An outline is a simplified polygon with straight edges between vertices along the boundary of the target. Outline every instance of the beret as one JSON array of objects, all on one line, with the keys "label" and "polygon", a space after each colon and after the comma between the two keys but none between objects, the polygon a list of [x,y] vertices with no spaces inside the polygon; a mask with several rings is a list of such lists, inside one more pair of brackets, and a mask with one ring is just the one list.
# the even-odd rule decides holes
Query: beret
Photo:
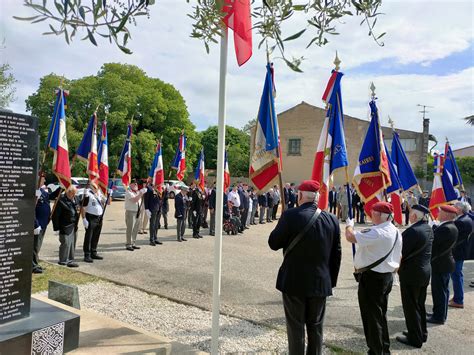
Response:
[{"label": "beret", "polygon": [[305,180],[299,185],[298,190],[301,191],[316,192],[319,190],[320,186],[319,182],[318,182],[314,180]]},{"label": "beret", "polygon": [[381,201],[374,204],[371,209],[378,212],[382,213],[391,214],[393,213],[393,207],[391,203]]},{"label": "beret", "polygon": [[419,211],[425,214],[429,214],[430,212],[430,210],[426,207],[422,205],[418,204],[414,205],[411,208],[415,210]]},{"label": "beret", "polygon": [[441,204],[440,209],[444,211],[444,212],[457,214],[457,210],[454,206],[450,205],[442,205]]}]

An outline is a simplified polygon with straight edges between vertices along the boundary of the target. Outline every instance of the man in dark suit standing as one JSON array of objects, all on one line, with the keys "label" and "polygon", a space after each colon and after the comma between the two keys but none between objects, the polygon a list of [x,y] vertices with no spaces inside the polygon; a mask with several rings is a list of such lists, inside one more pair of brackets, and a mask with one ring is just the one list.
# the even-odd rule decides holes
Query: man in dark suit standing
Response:
[{"label": "man in dark suit standing", "polygon": [[290,185],[288,201],[288,208],[294,208],[296,203],[296,199],[297,197],[295,189],[295,185],[296,184],[292,183]]},{"label": "man in dark suit standing", "polygon": [[145,211],[149,219],[149,224],[150,242],[149,242],[151,246],[161,245],[163,243],[157,239],[157,233],[158,235],[159,216],[161,209],[161,201],[159,189],[158,185],[153,186],[149,185],[147,188],[147,191],[144,196]]},{"label": "man in dark suit standing", "polygon": [[177,221],[177,238],[178,242],[187,241],[183,236],[185,231],[186,225],[186,203],[184,198],[187,193],[189,189],[186,185],[181,186],[179,193],[175,195],[175,217]]},{"label": "man in dark suit standing", "polygon": [[333,186],[331,190],[329,192],[328,200],[330,208],[330,213],[336,214],[337,199],[337,195],[336,188]]},{"label": "man in dark suit standing", "polygon": [[[322,354],[323,325],[326,301],[327,296],[332,295],[332,289],[336,286],[341,260],[341,251],[339,223],[334,215],[317,209],[319,183],[313,180],[306,180],[301,183],[298,190],[298,197],[299,207],[287,210],[282,215],[277,225],[270,235],[268,243],[271,249],[276,250],[283,249],[285,256],[282,264],[279,270],[276,287],[283,295],[283,303],[286,317],[289,354],[304,354],[305,342],[305,325],[308,338],[307,354]],[[312,220],[313,216],[317,218]]]},{"label": "man in dark suit standing", "polygon": [[453,221],[456,217],[457,211],[455,207],[448,205],[444,205],[440,207],[438,219],[441,223],[434,230],[434,238],[432,248],[431,268],[432,266],[431,287],[433,302],[433,315],[427,319],[427,322],[437,324],[444,324],[447,318],[449,294],[449,284],[450,274],[455,271],[455,264],[452,252],[457,240],[458,235],[458,231]]},{"label": "man in dark suit standing", "polygon": [[470,210],[470,205],[466,202],[459,201],[454,204],[458,216],[454,222],[455,225],[458,230],[458,236],[456,244],[453,250],[453,255],[455,262],[455,270],[451,275],[454,295],[452,300],[450,300],[448,306],[456,308],[464,308],[463,269],[464,260],[468,258],[467,252],[468,250],[468,238],[472,231],[472,221],[468,214]]},{"label": "man in dark suit standing", "polygon": [[259,215],[259,223],[261,224],[265,224],[265,214],[267,207],[267,194],[263,192],[260,191],[258,194]]},{"label": "man in dark suit standing", "polygon": [[400,342],[414,347],[421,348],[423,344],[427,339],[426,312],[425,307],[426,296],[431,272],[431,253],[433,238],[433,231],[428,222],[430,212],[428,208],[422,205],[417,204],[412,207],[410,214],[410,223],[413,224],[402,233],[402,255],[401,264],[398,272],[400,281],[400,288],[403,308],[407,330],[403,336],[397,336],[396,340]]}]

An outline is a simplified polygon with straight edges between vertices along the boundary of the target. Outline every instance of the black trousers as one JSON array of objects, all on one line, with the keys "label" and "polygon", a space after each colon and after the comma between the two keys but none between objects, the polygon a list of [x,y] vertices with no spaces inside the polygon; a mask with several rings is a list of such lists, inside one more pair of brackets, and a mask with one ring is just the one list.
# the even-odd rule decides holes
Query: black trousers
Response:
[{"label": "black trousers", "polygon": [[158,241],[158,237],[157,239],[158,234],[159,220],[159,215],[160,211],[156,210],[151,212],[151,216],[149,219],[149,238],[150,242],[154,242]]},{"label": "black trousers", "polygon": [[193,236],[197,236],[199,234],[202,221],[202,216],[200,211],[197,211],[195,212],[191,210],[192,217],[193,231]]},{"label": "black trousers", "polygon": [[333,203],[329,203],[330,209],[330,213],[336,214],[336,202],[331,202]]},{"label": "black trousers", "polygon": [[99,240],[102,227],[102,222],[100,216],[93,215],[86,212],[86,218],[89,223],[89,225],[85,232],[83,247],[84,257],[89,257],[93,255],[97,254],[97,248]]},{"label": "black trousers", "polygon": [[289,355],[300,355],[304,354],[305,344],[305,325],[308,339],[308,344],[306,354],[322,354],[323,336],[323,326],[326,302],[326,297],[314,297],[292,296],[284,293],[282,294],[286,320],[289,351]]},{"label": "black trousers", "polygon": [[431,279],[431,288],[433,303],[433,318],[441,322],[445,322],[447,318],[448,310],[449,292],[450,294],[449,287],[450,273],[442,273],[432,272]]},{"label": "black trousers", "polygon": [[408,335],[409,342],[417,347],[421,347],[423,343],[427,341],[428,331],[427,333],[426,318],[426,312],[425,305],[428,283],[421,282],[418,284],[410,284],[400,281],[400,287],[402,303]]},{"label": "black trousers", "polygon": [[392,289],[393,277],[392,273],[378,273],[370,270],[362,273],[358,288],[358,298],[362,321],[367,345],[369,349],[368,354],[390,354],[390,343],[386,315],[387,309],[388,297]]},{"label": "black trousers", "polygon": [[272,220],[276,220],[277,212],[279,204],[280,203],[276,204],[273,206],[272,215]]},{"label": "black trousers", "polygon": [[242,232],[245,228],[246,223],[248,215],[248,208],[244,208],[241,212],[241,216],[240,218],[241,222],[240,225],[240,229]]},{"label": "black trousers", "polygon": [[353,219],[357,222],[361,221],[360,220],[360,210],[359,210],[357,205],[353,205],[352,207]]}]

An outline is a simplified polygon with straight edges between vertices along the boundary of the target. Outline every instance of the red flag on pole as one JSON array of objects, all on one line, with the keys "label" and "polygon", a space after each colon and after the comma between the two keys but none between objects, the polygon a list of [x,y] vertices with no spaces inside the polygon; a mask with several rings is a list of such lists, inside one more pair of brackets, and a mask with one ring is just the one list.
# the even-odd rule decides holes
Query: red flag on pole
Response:
[{"label": "red flag on pole", "polygon": [[223,12],[226,14],[223,20],[227,27],[231,28],[234,33],[234,43],[237,61],[239,66],[241,66],[247,62],[252,55],[252,27],[250,9],[250,0],[224,0]]}]

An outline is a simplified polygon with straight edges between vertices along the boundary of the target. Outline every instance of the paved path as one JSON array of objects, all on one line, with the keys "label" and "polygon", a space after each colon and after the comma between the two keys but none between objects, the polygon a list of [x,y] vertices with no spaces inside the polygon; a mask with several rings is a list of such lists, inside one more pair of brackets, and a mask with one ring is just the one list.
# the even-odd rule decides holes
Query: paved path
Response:
[{"label": "paved path", "polygon": [[[107,211],[100,243],[100,252],[106,259],[89,264],[81,262],[79,270],[132,286],[138,287],[167,297],[191,303],[207,309],[211,309],[214,238],[203,233],[204,238],[198,240],[190,238],[190,230],[185,234],[189,241],[181,243],[176,241],[173,218],[169,230],[159,230],[159,238],[165,244],[155,247],[149,246],[145,236],[140,234],[138,244],[143,248],[133,252],[125,251],[125,229],[123,213],[123,202],[114,202]],[[275,288],[276,275],[282,260],[282,253],[270,251],[267,242],[268,235],[275,224],[255,225],[243,235],[223,237],[222,282],[222,311],[284,329],[284,316],[280,294]],[[388,315],[392,349],[395,353],[429,353],[472,354],[473,325],[474,289],[466,286],[474,277],[474,262],[465,262],[466,297],[464,310],[450,310],[447,325],[430,328],[428,343],[420,350],[414,350],[396,342],[395,335],[405,329],[403,313],[401,305],[399,288],[395,286],[390,296]],[[352,276],[352,261],[350,245],[343,239],[343,260],[338,285],[328,302],[325,325],[325,340],[330,344],[355,351],[366,352],[365,341],[358,307],[356,284]],[[49,261],[57,262],[58,240],[49,227],[40,257]],[[78,245],[77,258],[81,261],[83,232],[81,223]],[[430,293],[427,300],[428,309],[432,308]],[[169,216],[174,216],[172,207]]]}]

